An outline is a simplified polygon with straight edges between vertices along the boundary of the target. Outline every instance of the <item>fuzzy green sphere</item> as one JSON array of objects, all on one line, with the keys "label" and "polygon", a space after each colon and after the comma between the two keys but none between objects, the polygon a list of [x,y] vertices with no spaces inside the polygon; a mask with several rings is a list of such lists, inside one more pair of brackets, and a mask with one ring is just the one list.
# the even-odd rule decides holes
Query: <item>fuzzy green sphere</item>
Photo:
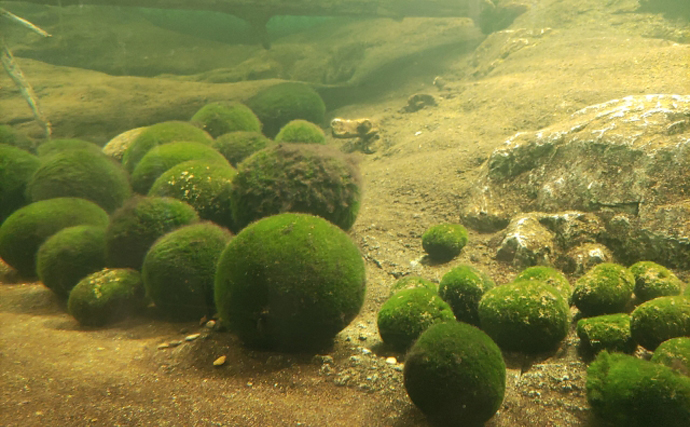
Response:
[{"label": "fuzzy green sphere", "polygon": [[538,282],[530,281],[513,283],[494,288],[485,293],[479,304],[478,311],[481,328],[503,349],[531,353],[546,351],[553,349],[564,339],[568,332],[569,326],[569,306],[559,291],[552,286]]},{"label": "fuzzy green sphere", "polygon": [[359,312],[364,300],[365,288],[365,267],[358,248],[342,230],[321,218],[310,215],[286,213],[265,218],[248,226],[229,242],[219,261],[215,281],[215,302],[222,321],[246,343],[257,346],[289,350],[299,350],[321,348],[329,344],[335,335],[349,324]]},{"label": "fuzzy green sphere", "polygon": [[460,426],[480,426],[490,419],[501,406],[505,392],[506,380],[506,367],[500,350],[490,337],[476,327],[460,322],[447,322],[431,326],[418,339],[408,353],[404,368],[404,385],[411,400],[427,417],[433,425],[441,427]]},{"label": "fuzzy green sphere", "polygon": [[70,150],[85,149],[94,151],[103,154],[101,151],[101,147],[93,143],[79,139],[56,139],[45,142],[38,147],[37,151],[39,157],[44,157]]},{"label": "fuzzy green sphere", "polygon": [[602,351],[588,368],[586,388],[588,401],[597,417],[615,426],[642,427],[686,427],[690,425],[690,378],[680,375],[664,365],[653,363],[625,354]]},{"label": "fuzzy green sphere", "polygon": [[439,288],[439,296],[450,305],[457,320],[478,326],[479,324],[478,309],[479,302],[484,294],[489,290],[495,287],[495,284],[488,275],[468,265],[461,265],[454,268],[445,274],[442,279]]},{"label": "fuzzy green sphere", "polygon": [[286,123],[296,119],[302,119],[314,123],[323,123],[326,107],[320,95],[310,87],[304,84],[290,82],[278,84],[262,90],[248,100],[247,104],[257,116],[263,125],[263,133],[272,139]]},{"label": "fuzzy green sphere", "polygon": [[212,147],[219,151],[230,163],[235,168],[239,163],[252,154],[274,144],[271,140],[259,132],[252,132],[239,131],[232,132],[222,135],[215,140]]},{"label": "fuzzy green sphere", "polygon": [[38,276],[45,286],[49,288],[61,297],[68,297],[70,291],[81,279],[92,273],[99,271],[106,266],[105,251],[105,227],[84,225],[65,228],[52,235],[41,245],[37,253],[37,269]]},{"label": "fuzzy green sphere", "polygon": [[576,282],[572,297],[572,301],[584,316],[594,316],[625,311],[626,307],[631,299],[635,282],[635,278],[629,270],[622,266],[610,263],[597,264]]},{"label": "fuzzy green sphere", "polygon": [[434,293],[438,293],[438,285],[419,276],[407,276],[402,278],[395,282],[391,288],[391,295],[392,295],[403,290],[419,288],[424,288],[434,292]]},{"label": "fuzzy green sphere", "polygon": [[214,139],[229,132],[242,131],[261,132],[262,124],[249,107],[236,102],[230,103],[216,103],[208,104],[201,108],[191,119],[191,123],[201,128],[210,134]]},{"label": "fuzzy green sphere", "polygon": [[534,266],[526,269],[519,273],[514,280],[514,282],[534,280],[548,284],[559,290],[568,301],[573,293],[568,279],[559,271],[552,267],[540,266]]},{"label": "fuzzy green sphere", "polygon": [[304,120],[293,120],[283,126],[275,138],[276,143],[305,143],[326,144],[326,139],[325,134],[321,128],[315,124]]},{"label": "fuzzy green sphere", "polygon": [[652,352],[662,342],[675,337],[690,336],[690,298],[683,296],[670,296],[668,297],[659,297],[641,304],[631,314],[631,329],[633,340]]},{"label": "fuzzy green sphere", "polygon": [[615,313],[617,314],[604,315],[581,319],[577,322],[577,334],[584,348],[592,353],[597,353],[603,350],[614,351],[628,353],[633,353],[637,346],[635,342],[632,338],[630,325],[631,321],[630,315],[623,313]]},{"label": "fuzzy green sphere", "polygon": [[663,266],[651,261],[641,261],[632,265],[629,269],[635,278],[634,294],[642,301],[647,301],[660,296],[672,296],[681,294],[682,283],[673,273]]},{"label": "fuzzy green sphere", "polygon": [[433,260],[445,262],[450,260],[460,254],[461,250],[468,243],[468,235],[467,231],[462,225],[456,224],[440,224],[431,227],[426,230],[422,236],[422,244],[425,251]]},{"label": "fuzzy green sphere", "polygon": [[662,342],[656,349],[651,359],[652,362],[665,365],[686,375],[690,375],[690,337],[677,337]]},{"label": "fuzzy green sphere", "polygon": [[174,320],[197,320],[205,316],[211,318],[215,313],[215,305],[213,299],[216,265],[221,253],[231,238],[231,232],[210,222],[205,222],[182,227],[167,234],[156,241],[147,252],[142,269],[142,277],[147,295],[166,316]]},{"label": "fuzzy green sphere", "polygon": [[36,154],[36,143],[32,140],[24,135],[17,132],[11,127],[8,125],[0,125],[0,144],[9,145],[27,152],[34,154]]},{"label": "fuzzy green sphere", "polygon": [[199,218],[194,208],[186,203],[172,198],[154,197],[134,197],[112,215],[106,233],[106,253],[107,265],[111,267],[140,269],[147,251],[156,239],[181,226],[197,222]]},{"label": "fuzzy green sphere", "polygon": [[361,192],[361,181],[358,168],[352,159],[333,147],[313,144],[280,144],[260,151],[249,157],[238,166],[238,173],[233,182],[232,199],[232,211],[236,226],[240,229],[254,220],[283,212],[301,212],[321,216],[347,231],[354,224],[360,206]]},{"label": "fuzzy green sphere", "polygon": [[384,342],[397,351],[402,352],[409,348],[422,332],[432,325],[440,322],[455,321],[451,307],[439,297],[435,291],[423,288],[415,288],[400,291],[391,296],[381,307],[377,316],[377,324],[380,335]]},{"label": "fuzzy green sphere", "polygon": [[55,198],[30,204],[19,209],[7,218],[0,227],[0,257],[8,264],[17,270],[24,277],[36,277],[36,255],[39,248],[47,238],[64,228],[79,225],[90,225],[105,227],[108,223],[108,214],[96,204],[87,200],[78,198]]},{"label": "fuzzy green sphere", "polygon": [[29,202],[26,192],[26,186],[34,172],[40,167],[40,159],[26,151],[20,149],[9,145],[0,144],[0,224],[10,215],[16,210],[25,205]]},{"label": "fuzzy green sphere", "polygon": [[102,326],[121,319],[141,309],[146,306],[146,300],[144,294],[144,290],[139,272],[129,269],[103,269],[84,278],[73,288],[69,295],[68,304],[69,313],[83,326]]}]

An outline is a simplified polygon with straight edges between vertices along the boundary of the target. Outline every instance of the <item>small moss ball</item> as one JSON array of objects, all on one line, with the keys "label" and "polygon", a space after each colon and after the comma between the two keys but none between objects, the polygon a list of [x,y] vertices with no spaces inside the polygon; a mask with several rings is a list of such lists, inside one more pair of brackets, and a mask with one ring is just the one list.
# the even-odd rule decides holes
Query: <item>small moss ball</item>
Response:
[{"label": "small moss ball", "polygon": [[479,304],[478,312],[481,327],[502,348],[506,350],[533,353],[551,350],[557,346],[566,336],[569,328],[569,306],[559,291],[552,286],[543,283],[530,281],[513,283],[494,288],[485,293]]},{"label": "small moss ball", "polygon": [[391,288],[391,295],[392,295],[403,290],[419,288],[423,288],[427,289],[436,293],[438,292],[438,285],[419,276],[406,276],[396,281]]},{"label": "small moss ball", "polygon": [[101,153],[101,148],[97,145],[91,142],[78,139],[56,139],[45,142],[38,147],[37,151],[39,157],[44,157],[70,150],[85,149]]},{"label": "small moss ball", "polygon": [[239,131],[232,132],[222,135],[215,140],[212,147],[219,151],[230,163],[235,168],[239,163],[252,154],[274,144],[271,140],[259,132],[252,132]]},{"label": "small moss ball", "polygon": [[456,224],[439,224],[429,228],[422,234],[422,244],[425,251],[431,259],[444,262],[450,260],[460,254],[461,250],[468,243],[468,235],[467,231],[462,225]]},{"label": "small moss ball", "polygon": [[642,261],[632,265],[629,269],[635,278],[634,294],[642,301],[647,301],[660,296],[672,296],[681,294],[682,283],[673,273],[663,266],[651,261]]},{"label": "small moss ball", "polygon": [[0,125],[0,144],[9,145],[32,154],[36,154],[36,145],[35,141],[16,131],[8,125]]},{"label": "small moss ball", "polygon": [[601,263],[591,269],[576,282],[572,297],[572,302],[585,317],[619,312],[623,312],[631,299],[635,282],[635,278],[629,270],[622,266],[610,263]]},{"label": "small moss ball", "polygon": [[631,319],[629,315],[624,313],[615,313],[617,314],[604,315],[581,319],[577,322],[577,334],[585,350],[591,353],[597,353],[603,350],[627,353],[633,353],[638,346],[632,338],[630,325]]},{"label": "small moss ball", "polygon": [[262,219],[251,224],[234,237],[223,252],[219,261],[215,281],[215,302],[222,321],[246,343],[256,346],[289,350],[299,350],[319,348],[329,345],[334,336],[349,324],[359,312],[364,300],[365,288],[365,267],[358,248],[342,230],[323,219],[312,215],[286,213]]},{"label": "small moss ball", "polygon": [[455,321],[451,307],[439,297],[435,291],[423,288],[415,288],[400,291],[391,296],[381,307],[377,316],[377,325],[382,340],[394,350],[402,352],[409,348],[422,332],[432,325],[440,322]]},{"label": "small moss ball", "polygon": [[26,194],[26,187],[33,173],[39,168],[40,164],[39,158],[26,151],[20,149],[9,145],[0,144],[0,224],[11,214],[16,210],[30,202]]},{"label": "small moss ball", "polygon": [[313,144],[280,144],[257,152],[241,163],[238,168],[238,174],[233,181],[232,198],[232,211],[236,226],[241,228],[257,219],[284,212],[301,212],[321,216],[347,231],[354,224],[360,206],[361,192],[361,180],[358,167],[351,158],[332,147]]},{"label": "small moss ball", "polygon": [[552,286],[559,290],[568,301],[573,293],[568,279],[559,271],[552,267],[540,266],[534,266],[526,269],[519,273],[514,280],[514,282],[535,280],[534,281],[543,282]]},{"label": "small moss ball", "polygon": [[276,143],[305,143],[326,144],[326,139],[325,134],[321,128],[315,124],[304,120],[292,120],[281,128],[281,129],[274,139]]},{"label": "small moss ball", "polygon": [[227,133],[237,131],[243,131],[260,132],[262,126],[259,120],[249,107],[237,102],[229,103],[216,103],[208,104],[201,108],[191,119],[191,123],[199,127],[207,132],[214,138]]},{"label": "small moss ball", "polygon": [[690,298],[683,296],[670,296],[668,297],[659,297],[641,304],[631,313],[631,331],[633,339],[648,350],[653,351],[662,342],[675,337],[690,336]]},{"label": "small moss ball", "polygon": [[27,186],[27,190],[33,201],[37,201],[60,197],[77,197],[93,201],[109,213],[121,206],[132,195],[127,174],[121,166],[97,150],[79,149],[61,151],[43,158],[41,165],[35,172]]},{"label": "small moss ball", "polygon": [[323,123],[326,107],[320,95],[310,87],[304,84],[290,82],[278,84],[262,90],[248,100],[247,104],[257,116],[263,125],[263,133],[272,139],[286,123],[296,119],[302,119],[314,123]]},{"label": "small moss ball", "polygon": [[38,276],[45,286],[49,288],[61,297],[68,297],[71,290],[80,280],[90,274],[101,270],[106,266],[105,251],[105,226],[96,226],[85,225],[65,228],[52,235],[41,245],[37,253],[37,270]]},{"label": "small moss ball", "polygon": [[20,275],[28,278],[36,276],[36,255],[39,248],[50,236],[67,227],[79,225],[90,225],[105,227],[108,223],[108,214],[96,204],[87,200],[78,198],[55,198],[30,204],[19,209],[7,218],[0,227],[0,257],[8,264],[19,271]]},{"label": "small moss ball", "polygon": [[602,420],[616,426],[643,427],[685,427],[690,425],[690,378],[679,374],[666,366],[639,359],[633,356],[620,353],[609,353],[603,350],[588,368],[586,387],[588,401],[595,415]]},{"label": "small moss ball", "polygon": [[422,334],[409,351],[404,368],[404,385],[411,400],[427,417],[433,425],[441,427],[461,426],[481,426],[493,416],[501,405],[505,394],[506,378],[506,367],[500,350],[490,337],[476,327],[460,322],[447,322],[431,326]]},{"label": "small moss ball", "polygon": [[199,218],[194,208],[186,203],[172,198],[154,197],[134,197],[112,215],[106,231],[106,258],[108,267],[140,269],[147,251],[156,239],[181,226],[197,222]]},{"label": "small moss ball", "polygon": [[231,238],[231,232],[210,222],[205,222],[181,227],[163,236],[154,243],[146,254],[142,269],[142,276],[147,296],[155,303],[156,307],[170,319],[182,321],[200,319],[204,316],[211,318],[215,313],[215,305],[213,300],[214,282],[217,261]]},{"label": "small moss ball", "polygon": [[656,349],[651,359],[652,362],[662,364],[680,372],[686,375],[690,375],[690,337],[677,337],[662,342]]},{"label": "small moss ball", "polygon": [[103,269],[84,278],[73,288],[69,295],[68,304],[69,313],[82,325],[87,326],[102,326],[121,319],[145,307],[146,303],[143,284],[139,272],[129,269]]},{"label": "small moss ball", "polygon": [[479,303],[483,295],[489,290],[495,287],[495,284],[488,275],[468,265],[460,265],[447,272],[442,278],[439,288],[439,296],[450,305],[457,320],[479,326],[478,307]]}]

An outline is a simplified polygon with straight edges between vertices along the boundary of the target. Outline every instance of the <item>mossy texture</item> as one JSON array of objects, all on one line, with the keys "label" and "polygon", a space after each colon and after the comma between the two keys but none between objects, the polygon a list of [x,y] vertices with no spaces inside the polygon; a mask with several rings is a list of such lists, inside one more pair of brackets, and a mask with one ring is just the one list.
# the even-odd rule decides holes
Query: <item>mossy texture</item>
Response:
[{"label": "mossy texture", "polygon": [[690,336],[690,298],[683,296],[658,297],[642,304],[635,309],[631,316],[631,329],[633,340],[652,352],[662,342],[675,337]]},{"label": "mossy texture", "polygon": [[259,132],[253,132],[237,131],[222,135],[213,142],[212,147],[219,151],[230,163],[235,168],[239,163],[252,154],[274,144],[271,140]]},{"label": "mossy texture", "polygon": [[569,306],[559,291],[552,286],[542,283],[530,281],[514,283],[496,287],[484,294],[479,304],[478,312],[481,327],[503,350],[519,351],[527,353],[533,353],[551,350],[556,347],[567,334],[569,327]]},{"label": "mossy texture", "polygon": [[422,332],[432,325],[437,323],[455,320],[451,307],[439,297],[435,291],[423,288],[415,288],[400,291],[391,296],[381,307],[377,316],[377,324],[380,335],[384,342],[395,350],[402,352],[409,348]]},{"label": "mossy texture", "polygon": [[633,353],[637,346],[635,342],[632,338],[630,325],[631,319],[629,315],[624,313],[615,313],[617,314],[604,315],[588,318],[580,319],[577,324],[577,334],[582,344],[586,350],[592,353],[597,353],[603,350],[627,353]]},{"label": "mossy texture", "polygon": [[0,144],[0,225],[10,215],[16,210],[30,202],[26,194],[26,187],[33,173],[39,168],[40,164],[39,158],[21,149],[8,145]]},{"label": "mossy texture", "polygon": [[344,155],[334,148],[315,144],[281,144],[260,151],[243,161],[238,168],[238,174],[233,181],[232,200],[233,217],[237,227],[241,228],[257,219],[284,212],[299,212],[313,214],[328,220],[345,230],[349,230],[355,221],[359,210],[361,197],[361,181],[358,168],[351,158]]},{"label": "mossy texture", "polygon": [[682,283],[673,273],[663,266],[651,261],[641,261],[632,265],[629,269],[635,278],[634,294],[642,301],[647,301],[660,296],[669,296],[680,295],[682,287]]},{"label": "mossy texture", "polygon": [[629,270],[622,266],[610,263],[603,263],[594,267],[577,281],[573,290],[572,301],[584,316],[594,316],[625,311],[626,307],[631,299],[635,282],[635,278]]},{"label": "mossy texture", "polygon": [[105,251],[105,226],[90,226],[86,225],[64,228],[47,239],[40,247],[37,253],[37,270],[38,276],[45,286],[49,288],[61,297],[67,298],[72,288],[82,279],[90,274],[101,270],[106,266]]},{"label": "mossy texture", "polygon": [[45,142],[38,147],[37,152],[39,157],[45,157],[69,150],[73,150],[84,149],[89,150],[103,154],[101,151],[101,147],[91,142],[78,139],[56,139]]},{"label": "mossy texture", "polygon": [[662,364],[680,372],[686,376],[690,376],[690,337],[677,337],[662,342],[656,349],[651,359],[652,362]]},{"label": "mossy texture", "polygon": [[525,281],[532,281],[532,280],[548,284],[554,287],[560,291],[566,300],[569,300],[572,294],[572,289],[568,280],[563,273],[556,269],[551,267],[541,266],[534,266],[526,269],[519,273],[514,280],[514,282]]},{"label": "mossy texture", "polygon": [[500,350],[490,337],[476,327],[460,322],[448,322],[431,326],[418,339],[408,353],[404,369],[404,385],[411,400],[427,417],[433,425],[441,427],[462,426],[481,426],[493,416],[500,407],[504,397],[506,381],[506,367]]},{"label": "mossy texture", "polygon": [[419,288],[423,288],[427,289],[436,293],[438,292],[438,285],[419,276],[407,276],[402,278],[395,282],[391,288],[391,295],[404,290],[411,289]]},{"label": "mossy texture", "polygon": [[28,152],[32,154],[36,154],[36,142],[24,135],[17,132],[11,127],[8,125],[0,125],[0,144],[9,145],[22,150]]},{"label": "mossy texture", "polygon": [[216,103],[208,104],[201,108],[191,119],[191,123],[208,132],[214,139],[229,132],[242,131],[261,132],[261,123],[257,117],[250,108],[240,103],[234,102],[229,103]]},{"label": "mossy texture", "polygon": [[78,198],[55,198],[30,204],[17,210],[5,220],[0,228],[0,257],[8,264],[19,271],[23,277],[36,277],[36,255],[39,248],[47,238],[64,228],[79,225],[90,225],[105,227],[108,223],[108,214],[96,204],[87,200]]},{"label": "mossy texture", "polygon": [[690,423],[690,378],[679,374],[665,366],[620,353],[610,353],[602,351],[588,369],[586,386],[588,401],[597,417],[615,426],[638,427],[687,427]]},{"label": "mossy texture", "polygon": [[495,283],[490,279],[488,275],[469,265],[460,265],[447,272],[442,278],[439,288],[439,296],[450,305],[457,320],[478,326],[479,322],[478,309],[479,303],[483,295],[489,290],[495,288]]},{"label": "mossy texture", "polygon": [[445,262],[450,260],[460,254],[461,250],[468,243],[468,235],[467,231],[462,225],[456,224],[438,224],[427,229],[422,236],[422,244],[425,251],[433,260]]},{"label": "mossy texture", "polygon": [[319,348],[329,344],[335,335],[349,324],[359,312],[364,300],[365,288],[365,267],[358,248],[342,230],[321,218],[310,215],[288,213],[268,217],[251,224],[230,241],[220,258],[215,280],[215,302],[222,321],[246,343],[256,346],[289,350],[299,350]]},{"label": "mossy texture", "polygon": [[321,128],[315,124],[304,120],[293,120],[283,126],[275,138],[275,143],[303,143],[326,144],[326,139],[325,134]]}]

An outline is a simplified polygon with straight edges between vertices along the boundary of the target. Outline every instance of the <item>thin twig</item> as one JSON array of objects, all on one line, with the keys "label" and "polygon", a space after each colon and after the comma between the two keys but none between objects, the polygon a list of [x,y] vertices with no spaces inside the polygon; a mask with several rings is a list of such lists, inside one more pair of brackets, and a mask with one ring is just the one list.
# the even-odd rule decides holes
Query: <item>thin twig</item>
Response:
[{"label": "thin twig", "polygon": [[3,8],[0,8],[0,15],[20,24],[21,25],[45,37],[52,37],[52,35],[28,21],[15,15]]}]

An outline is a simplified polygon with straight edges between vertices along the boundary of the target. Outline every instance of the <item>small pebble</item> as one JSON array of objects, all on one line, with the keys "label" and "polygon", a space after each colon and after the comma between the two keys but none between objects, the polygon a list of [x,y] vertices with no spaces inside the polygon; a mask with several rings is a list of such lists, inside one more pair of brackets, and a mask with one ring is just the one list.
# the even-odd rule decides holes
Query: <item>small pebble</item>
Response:
[{"label": "small pebble", "polygon": [[226,360],[226,356],[224,355],[219,357],[213,362],[214,367],[215,366],[221,366],[225,364]]},{"label": "small pebble", "polygon": [[159,345],[158,345],[157,349],[161,350],[162,349],[166,349],[170,347],[171,346],[167,343],[163,343]]},{"label": "small pebble", "polygon": [[175,341],[171,341],[168,343],[169,347],[174,347],[178,346],[182,344],[182,342],[181,340],[177,340]]},{"label": "small pebble", "polygon": [[208,329],[212,329],[216,326],[216,322],[213,320],[209,320],[209,321],[205,323],[205,327]]},{"label": "small pebble", "polygon": [[385,362],[390,365],[396,365],[397,363],[397,359],[394,357],[388,357]]},{"label": "small pebble", "polygon": [[194,333],[196,334],[192,334],[185,337],[185,341],[189,341],[187,342],[193,341],[200,337],[202,335],[199,333]]},{"label": "small pebble", "polygon": [[371,354],[372,353],[371,350],[370,350],[366,348],[362,347],[361,349],[361,353],[365,355]]}]

